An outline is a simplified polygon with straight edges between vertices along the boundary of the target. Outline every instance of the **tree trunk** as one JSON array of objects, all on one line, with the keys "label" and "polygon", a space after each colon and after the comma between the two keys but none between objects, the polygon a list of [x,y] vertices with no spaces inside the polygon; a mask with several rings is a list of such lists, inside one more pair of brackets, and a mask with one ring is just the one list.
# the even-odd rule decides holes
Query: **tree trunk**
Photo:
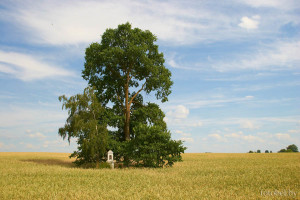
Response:
[{"label": "tree trunk", "polygon": [[129,127],[130,129],[130,107],[128,106],[126,106],[125,120],[125,124],[124,129],[125,139],[126,141],[130,140],[130,132]]},{"label": "tree trunk", "polygon": [[125,85],[125,110],[126,108],[124,115],[125,113],[125,118],[124,131],[125,139],[126,141],[130,140],[130,129],[129,131],[130,125],[130,112],[129,95],[129,74],[128,72],[126,76],[127,80],[127,83]]}]

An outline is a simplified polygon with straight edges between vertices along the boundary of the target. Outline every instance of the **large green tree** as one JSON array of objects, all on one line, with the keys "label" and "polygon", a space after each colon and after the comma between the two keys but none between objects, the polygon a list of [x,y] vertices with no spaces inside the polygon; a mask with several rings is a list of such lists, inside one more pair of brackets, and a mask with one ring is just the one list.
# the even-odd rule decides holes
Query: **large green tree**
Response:
[{"label": "large green tree", "polygon": [[[143,94],[155,93],[157,99],[163,102],[168,101],[168,96],[171,92],[170,89],[173,83],[171,80],[171,73],[164,65],[164,59],[163,54],[158,51],[158,45],[155,44],[156,38],[150,31],[143,31],[137,28],[132,29],[130,23],[119,25],[117,29],[107,29],[103,35],[100,43],[92,43],[86,50],[85,61],[85,67],[82,73],[83,78],[88,81],[90,87],[85,90],[83,95],[78,95],[68,98],[64,96],[60,97],[61,102],[63,99],[63,108],[69,109],[69,117],[65,126],[59,130],[59,134],[63,137],[77,137],[79,146],[78,151],[74,152],[73,156],[77,157],[78,163],[91,162],[98,162],[104,156],[107,149],[112,149],[115,154],[115,159],[122,162],[126,165],[132,164],[148,167],[161,167],[165,165],[171,166],[176,162],[181,160],[181,154],[186,148],[183,146],[181,141],[172,140],[171,135],[164,120],[165,115],[156,103],[144,103]],[[108,127],[114,128],[109,130]]]},{"label": "large green tree", "polygon": [[171,80],[171,73],[164,65],[164,58],[163,53],[159,52],[158,47],[155,43],[157,39],[150,31],[146,31],[136,28],[133,29],[129,23],[119,25],[117,29],[107,29],[102,36],[101,43],[92,43],[86,50],[84,70],[82,71],[83,77],[91,86],[95,86],[97,90],[97,96],[104,107],[109,103],[113,103],[114,111],[119,110],[123,117],[123,122],[118,122],[124,126],[120,128],[124,135],[124,140],[129,141],[133,136],[130,125],[130,120],[134,105],[142,103],[142,90],[146,95],[155,91],[156,98],[164,102],[168,100],[168,96],[171,92],[170,89],[173,83]]}]

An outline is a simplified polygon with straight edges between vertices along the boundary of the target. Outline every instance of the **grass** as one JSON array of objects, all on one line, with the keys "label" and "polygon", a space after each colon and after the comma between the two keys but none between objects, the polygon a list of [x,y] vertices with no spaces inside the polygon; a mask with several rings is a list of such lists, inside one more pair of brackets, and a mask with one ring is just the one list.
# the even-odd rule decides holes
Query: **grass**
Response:
[{"label": "grass", "polygon": [[204,154],[200,153],[183,155],[184,162],[176,163],[172,168],[154,169],[139,168],[121,169],[86,169],[76,168],[68,157],[69,154],[59,153],[0,153],[0,199],[300,199],[300,153],[280,154],[276,153],[268,154]]}]

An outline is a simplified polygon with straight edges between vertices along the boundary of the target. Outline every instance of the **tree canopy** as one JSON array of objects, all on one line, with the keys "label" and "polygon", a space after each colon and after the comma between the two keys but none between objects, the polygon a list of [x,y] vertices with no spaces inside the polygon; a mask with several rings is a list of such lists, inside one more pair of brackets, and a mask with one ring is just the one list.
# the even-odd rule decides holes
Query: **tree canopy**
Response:
[{"label": "tree canopy", "polygon": [[289,149],[293,152],[298,152],[298,147],[294,144],[290,145],[287,147],[287,150],[289,150]]},{"label": "tree canopy", "polygon": [[170,89],[173,83],[171,80],[171,73],[164,65],[164,55],[158,51],[158,46],[154,43],[157,39],[149,30],[144,31],[138,28],[132,29],[130,23],[125,24],[119,25],[117,29],[107,29],[102,36],[101,43],[92,43],[86,50],[84,70],[82,71],[83,77],[91,86],[95,86],[98,92],[97,95],[101,103],[105,105],[110,102],[116,106],[120,107],[123,112],[124,118],[124,136],[126,140],[130,140],[130,120],[132,104],[137,101],[137,96],[143,91],[147,94],[155,90],[156,98],[164,102],[168,100],[168,96],[171,92]]}]

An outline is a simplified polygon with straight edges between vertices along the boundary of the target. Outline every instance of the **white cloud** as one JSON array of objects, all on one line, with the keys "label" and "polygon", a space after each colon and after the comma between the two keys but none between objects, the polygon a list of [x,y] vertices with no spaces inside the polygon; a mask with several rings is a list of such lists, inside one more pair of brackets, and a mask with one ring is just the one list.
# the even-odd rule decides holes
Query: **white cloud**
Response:
[{"label": "white cloud", "polygon": [[244,98],[249,100],[254,98],[254,96],[244,96],[246,97]]},{"label": "white cloud", "polygon": [[192,135],[190,133],[186,133],[180,130],[175,130],[175,133],[185,137],[190,136]]},{"label": "white cloud", "polygon": [[[281,80],[281,82],[269,84],[259,84],[255,85],[239,86],[234,86],[233,90],[236,91],[254,91],[267,90],[272,88],[285,87],[289,87],[298,86],[300,85],[300,81],[292,81],[282,82]],[[275,76],[279,74],[277,74],[261,75],[259,72],[256,76],[256,77],[269,76]]]},{"label": "white cloud", "polygon": [[240,131],[236,133],[225,134],[225,137],[230,138],[240,139],[248,142],[261,142],[261,143],[265,141],[261,138],[257,136],[249,134],[250,135],[243,135],[245,134],[241,131]]},{"label": "white cloud", "polygon": [[60,110],[59,106],[56,109],[44,107],[27,107],[23,106],[10,106],[2,107],[0,110],[0,127],[10,128],[15,127],[24,127],[24,131],[28,130],[27,134],[28,133],[32,133],[30,132],[32,131],[27,129],[33,127],[37,127],[37,125],[47,125],[51,127],[54,123],[59,124],[60,124],[65,121],[67,117],[67,113]]},{"label": "white cloud", "polygon": [[226,134],[225,137],[237,138],[241,138],[243,134],[242,132],[240,132],[236,133]]},{"label": "white cloud", "polygon": [[185,118],[175,118],[171,116],[167,117],[165,117],[164,120],[170,128],[171,127],[176,128],[180,128],[180,129],[184,128],[199,127],[203,126],[203,122],[196,118],[191,117]]},{"label": "white cloud", "polygon": [[35,138],[42,139],[46,137],[46,136],[39,132],[38,132],[34,134],[29,134],[30,139],[31,138]]},{"label": "white cloud", "polygon": [[[65,141],[61,140],[53,140],[51,141],[45,141],[42,146],[45,148],[49,148],[47,147],[51,148],[52,146],[52,148],[59,147],[68,147],[69,145],[69,143]],[[71,142],[73,142],[76,140],[72,139]]]},{"label": "white cloud", "polygon": [[[230,12],[230,14],[223,12],[215,12],[221,10],[225,6],[230,8],[232,2],[227,5],[219,4],[223,6],[220,10],[217,0],[215,3],[200,1],[193,3],[188,3],[181,1],[160,1],[156,0],[148,1],[127,0],[121,1],[114,0],[94,1],[61,1],[55,0],[53,1],[39,1],[34,3],[27,1],[17,4],[12,3],[10,12],[3,14],[5,18],[15,22],[24,31],[30,35],[29,40],[32,42],[55,45],[69,45],[88,44],[94,41],[99,41],[102,33],[108,28],[116,28],[118,24],[124,23],[128,21],[132,22],[133,26],[149,30],[158,36],[159,40],[166,42],[172,45],[194,44],[196,42],[222,40],[230,38],[233,39],[244,36],[239,33],[238,27],[234,27],[234,24],[241,14],[236,12]],[[243,26],[252,28],[256,26],[257,21],[256,17],[252,18],[247,18]]]},{"label": "white cloud", "polygon": [[[255,50],[241,54],[234,55],[230,60],[223,59],[222,61],[217,61],[213,60],[206,63],[201,62],[196,62],[192,64],[178,64],[174,58],[169,58],[168,62],[171,67],[185,70],[200,71],[207,71],[212,70],[220,72],[227,72],[248,70],[265,71],[269,72],[281,70],[294,70],[300,68],[300,56],[298,56],[298,52],[300,52],[300,41],[296,40],[297,41],[283,41],[275,42],[271,44],[262,44]],[[242,80],[249,79],[249,76],[243,76],[236,79],[233,78],[233,80]],[[214,79],[209,79],[209,78],[205,80],[216,80]],[[223,78],[218,80],[224,80]],[[232,80],[232,77],[229,78]]]},{"label": "white cloud", "polygon": [[34,145],[30,144],[26,144],[25,147],[30,149],[34,149],[36,147]]},{"label": "white cloud", "polygon": [[241,18],[241,24],[240,22],[239,26],[248,30],[251,29],[256,29],[258,28],[260,16],[259,15],[255,15],[257,16],[254,16],[250,18],[249,18],[246,16],[245,16]]},{"label": "white cloud", "polygon": [[285,133],[279,133],[275,134],[276,138],[280,139],[281,140],[290,140],[291,138],[291,136],[289,134]]},{"label": "white cloud", "polygon": [[261,143],[265,141],[260,138],[256,136],[250,135],[245,135],[241,138],[250,142],[261,142]]},{"label": "white cloud", "polygon": [[164,120],[167,124],[167,125],[177,129],[196,127],[200,127],[203,126],[203,121],[195,117],[189,117],[190,110],[185,106],[183,105],[178,105],[176,106],[170,106],[169,108],[167,107],[165,112],[166,114],[166,118],[165,116]]},{"label": "white cloud", "polygon": [[[299,3],[296,2],[298,1],[292,0],[243,0],[242,2],[244,2],[246,4],[256,8],[261,7],[269,7],[279,9],[293,9],[299,7]],[[242,1],[238,0],[238,2],[240,2]]]},{"label": "white cloud", "polygon": [[198,120],[198,121],[195,122],[190,125],[194,127],[199,127],[203,126],[203,122]]},{"label": "white cloud", "polygon": [[1,142],[0,143],[0,150],[3,151],[8,151],[6,150],[10,151],[14,149],[15,149],[16,146],[13,144],[5,144]]},{"label": "white cloud", "polygon": [[298,133],[299,135],[300,131],[300,130],[295,130],[291,129],[293,130],[288,130],[288,133],[294,134]]},{"label": "white cloud", "polygon": [[169,120],[169,118],[182,119],[187,118],[187,117],[189,114],[189,109],[187,108],[183,105],[179,105],[177,106],[173,109],[167,112],[166,115]]},{"label": "white cloud", "polygon": [[240,103],[249,101],[253,99],[255,97],[251,96],[246,96],[244,97],[226,98],[217,98],[213,99],[197,100],[189,100],[191,101],[184,103],[187,105],[191,108],[209,107],[218,107],[223,106],[228,103]]},{"label": "white cloud", "polygon": [[27,81],[46,78],[50,77],[65,76],[72,76],[75,75],[71,72],[53,65],[49,64],[34,56],[26,54],[13,52],[5,52],[0,50],[0,72],[10,74],[21,80],[26,81]]},{"label": "white cloud", "polygon": [[194,142],[194,139],[190,137],[183,137],[179,139],[182,141],[192,143]]},{"label": "white cloud", "polygon": [[251,120],[247,119],[244,119],[240,120],[240,127],[246,129],[257,129],[261,126],[258,126],[256,121]]},{"label": "white cloud", "polygon": [[213,138],[219,141],[225,141],[225,140],[220,134],[214,133],[216,134],[209,134],[208,137]]},{"label": "white cloud", "polygon": [[218,71],[223,72],[228,71],[251,70],[267,70],[271,71],[280,70],[285,70],[298,69],[300,65],[300,58],[297,53],[300,52],[300,41],[291,41],[289,42],[280,42],[269,45],[261,46],[258,51],[245,54],[246,55],[241,55],[236,58],[236,61],[232,62],[224,63],[225,62],[212,64],[212,68]]}]

